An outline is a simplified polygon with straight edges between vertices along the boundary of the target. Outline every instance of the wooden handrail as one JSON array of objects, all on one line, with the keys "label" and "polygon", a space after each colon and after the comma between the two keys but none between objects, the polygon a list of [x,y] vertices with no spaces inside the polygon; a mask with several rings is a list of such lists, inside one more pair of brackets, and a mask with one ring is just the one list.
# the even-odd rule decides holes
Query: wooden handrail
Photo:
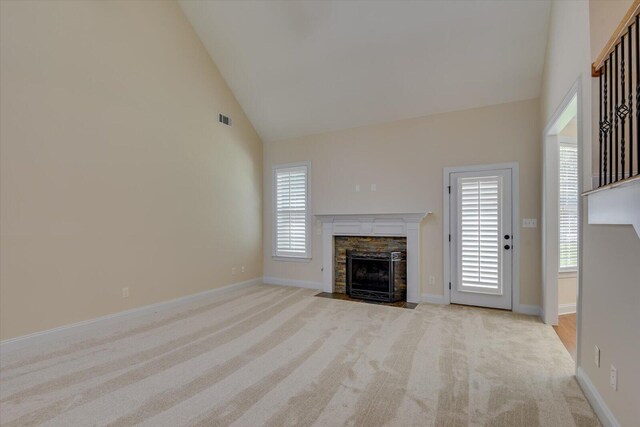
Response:
[{"label": "wooden handrail", "polygon": [[594,193],[605,190],[619,187],[623,186],[634,185],[640,185],[640,174],[635,176],[626,178],[622,180],[605,185],[601,187],[590,190],[585,191],[580,194],[583,196],[587,196]]},{"label": "wooden handrail", "polygon": [[635,16],[640,12],[640,0],[634,0],[634,1],[622,19],[614,32],[592,65],[592,77],[599,77],[602,72],[602,67],[607,57],[614,49],[619,42],[623,35],[627,33],[628,26],[635,20]]}]

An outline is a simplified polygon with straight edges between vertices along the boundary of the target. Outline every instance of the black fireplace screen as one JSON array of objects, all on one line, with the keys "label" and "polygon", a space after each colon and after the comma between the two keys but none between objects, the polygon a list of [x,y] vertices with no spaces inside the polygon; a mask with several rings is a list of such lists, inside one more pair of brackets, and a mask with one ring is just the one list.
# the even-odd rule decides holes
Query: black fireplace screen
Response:
[{"label": "black fireplace screen", "polygon": [[352,297],[380,301],[389,302],[394,301],[394,287],[396,270],[396,266],[404,257],[402,252],[361,252],[347,251],[347,294]]}]

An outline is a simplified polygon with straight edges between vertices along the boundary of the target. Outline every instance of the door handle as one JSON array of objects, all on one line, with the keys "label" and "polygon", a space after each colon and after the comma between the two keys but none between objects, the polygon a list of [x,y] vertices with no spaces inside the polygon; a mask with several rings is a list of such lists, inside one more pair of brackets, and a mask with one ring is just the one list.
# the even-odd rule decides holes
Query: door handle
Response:
[{"label": "door handle", "polygon": [[505,251],[506,250],[508,250],[512,247],[511,246],[507,244],[507,245],[504,246]]}]

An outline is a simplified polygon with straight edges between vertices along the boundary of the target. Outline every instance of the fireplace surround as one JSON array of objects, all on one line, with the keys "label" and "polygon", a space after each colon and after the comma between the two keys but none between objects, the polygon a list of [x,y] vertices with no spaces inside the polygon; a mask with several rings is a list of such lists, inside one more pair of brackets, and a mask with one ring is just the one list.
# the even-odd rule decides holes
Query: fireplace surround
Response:
[{"label": "fireplace surround", "polygon": [[406,237],[406,261],[407,265],[406,278],[406,302],[420,303],[420,264],[421,260],[420,247],[420,222],[431,212],[423,213],[366,214],[318,214],[314,216],[322,223],[322,250],[323,292],[333,293],[335,285],[334,276],[334,236],[387,236]]}]

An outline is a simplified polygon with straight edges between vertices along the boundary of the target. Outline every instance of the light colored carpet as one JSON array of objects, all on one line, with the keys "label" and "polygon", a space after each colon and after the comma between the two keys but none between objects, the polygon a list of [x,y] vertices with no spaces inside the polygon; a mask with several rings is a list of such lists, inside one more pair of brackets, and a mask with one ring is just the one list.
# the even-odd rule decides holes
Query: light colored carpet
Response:
[{"label": "light colored carpet", "polygon": [[534,318],[494,310],[422,304],[413,310],[314,297],[311,290],[261,285],[163,310],[131,320],[114,322],[48,344],[15,349],[3,354],[0,366],[0,422],[7,426],[45,425],[50,426],[136,425],[151,426],[344,426],[595,426],[599,423],[573,376],[573,361],[552,329]]}]

